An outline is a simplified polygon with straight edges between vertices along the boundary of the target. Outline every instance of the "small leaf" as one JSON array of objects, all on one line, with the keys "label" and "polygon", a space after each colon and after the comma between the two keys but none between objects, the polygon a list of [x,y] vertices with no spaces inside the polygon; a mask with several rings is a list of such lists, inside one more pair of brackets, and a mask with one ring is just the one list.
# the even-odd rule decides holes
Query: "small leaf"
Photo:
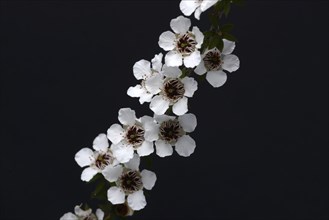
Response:
[{"label": "small leaf", "polygon": [[234,25],[229,23],[227,24],[222,25],[222,27],[220,29],[221,32],[227,32],[225,33],[231,32],[232,28],[233,30]]},{"label": "small leaf", "polygon": [[218,50],[219,49],[221,52],[223,49],[224,44],[222,39],[220,37],[220,41],[218,42],[216,46]]},{"label": "small leaf", "polygon": [[210,13],[209,16],[210,21],[213,27],[216,27],[214,28],[218,27],[219,23],[219,19],[217,13]]},{"label": "small leaf", "polygon": [[99,180],[99,178],[100,180],[103,175],[99,173],[98,173],[87,183],[93,183]]},{"label": "small leaf", "polygon": [[230,4],[227,4],[225,8],[224,9],[224,13],[227,18],[230,11],[231,7]]},{"label": "small leaf", "polygon": [[100,181],[102,182],[99,182],[97,186],[96,187],[96,188],[92,193],[91,197],[95,199],[102,200],[107,200],[107,189],[106,182],[104,181]]},{"label": "small leaf", "polygon": [[232,0],[233,3],[238,6],[244,6],[245,5],[245,1],[243,0]]},{"label": "small leaf", "polygon": [[223,46],[223,42],[221,37],[218,35],[216,35],[212,37],[209,44],[209,49],[211,49],[215,47],[216,47],[220,50],[222,50]]},{"label": "small leaf", "polygon": [[237,42],[237,38],[231,34],[225,33],[223,33],[223,38],[231,41]]},{"label": "small leaf", "polygon": [[211,38],[209,42],[209,46],[208,44],[209,49],[216,47],[217,47],[218,43],[219,45],[221,40],[219,36],[215,36]]}]

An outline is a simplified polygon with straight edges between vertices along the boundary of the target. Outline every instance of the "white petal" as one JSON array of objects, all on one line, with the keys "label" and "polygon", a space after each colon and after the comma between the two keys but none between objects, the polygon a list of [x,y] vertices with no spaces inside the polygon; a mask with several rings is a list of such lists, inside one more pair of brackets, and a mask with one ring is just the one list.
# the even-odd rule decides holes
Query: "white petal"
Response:
[{"label": "white petal", "polygon": [[93,147],[96,151],[107,152],[109,145],[108,139],[106,135],[107,134],[100,134],[94,139],[93,143]]},{"label": "white petal", "polygon": [[188,105],[187,107],[188,99],[185,97],[184,97],[179,100],[179,101],[174,104],[172,109],[174,114],[179,115],[177,116],[185,114],[188,110]]},{"label": "white petal", "polygon": [[176,18],[171,20],[170,25],[173,31],[177,34],[185,34],[189,29],[191,25],[191,21],[190,19],[183,16],[179,16]]},{"label": "white petal", "polygon": [[143,104],[145,102],[150,102],[152,100],[153,94],[147,93],[145,91],[145,93],[141,95],[139,100],[140,104]]},{"label": "white petal", "polygon": [[137,79],[139,80],[144,79],[152,73],[151,67],[151,63],[149,61],[145,60],[141,60],[137,62],[136,62],[133,67],[133,73],[136,78]]},{"label": "white petal", "polygon": [[202,12],[201,7],[198,7],[195,11],[194,15],[197,20],[200,20],[200,16]]},{"label": "white petal", "polygon": [[144,128],[145,124],[149,123],[154,122],[154,118],[150,116],[145,115],[143,116],[138,120],[142,123],[142,124]]},{"label": "white petal", "polygon": [[235,42],[224,39],[223,38],[223,43],[224,43],[223,47],[222,54],[227,55],[232,53],[235,47]]},{"label": "white petal", "polygon": [[129,160],[133,158],[134,152],[134,148],[132,146],[123,144],[121,141],[119,144],[113,145],[111,149],[112,149],[113,155],[120,163],[125,163],[129,161]]},{"label": "white petal", "polygon": [[235,71],[239,68],[240,64],[239,58],[235,55],[231,54],[227,55],[225,55],[223,59],[223,63],[222,65],[223,69],[228,71],[231,72]]},{"label": "white petal", "polygon": [[79,220],[79,218],[75,215],[72,213],[70,212],[65,214],[59,219],[62,220]]},{"label": "white petal", "polygon": [[117,124],[113,124],[107,131],[107,136],[110,141],[114,144],[118,144],[123,138],[124,132],[124,130],[121,125]]},{"label": "white petal", "polygon": [[176,144],[175,145],[175,149],[176,151],[180,156],[187,157],[189,156],[194,152],[196,145],[195,141],[188,135],[184,135],[178,139]]},{"label": "white petal", "polygon": [[196,46],[197,48],[201,48],[201,46],[204,40],[204,36],[203,34],[199,29],[199,28],[194,26],[192,30],[192,32],[195,36],[196,42],[197,40],[197,44]]},{"label": "white petal", "polygon": [[95,215],[96,213],[97,220],[103,220],[104,218],[104,213],[101,209],[97,209]]},{"label": "white petal", "polygon": [[133,158],[128,162],[124,164],[126,168],[133,170],[139,170],[140,160],[140,156],[138,154],[134,154]]},{"label": "white petal", "polygon": [[198,1],[190,0],[182,0],[179,5],[180,9],[184,15],[189,16],[194,12],[196,8],[200,6],[200,3]]},{"label": "white petal", "polygon": [[153,142],[146,141],[145,140],[141,146],[137,148],[137,153],[141,156],[147,156],[154,152]]},{"label": "white petal", "polygon": [[163,68],[163,74],[167,77],[173,78],[177,78],[181,76],[182,74],[182,70],[181,72],[180,68],[176,67],[170,67],[166,65],[164,65]]},{"label": "white petal", "polygon": [[153,121],[150,121],[146,123],[145,122],[144,127],[143,125],[145,131],[144,136],[145,140],[149,141],[150,142],[157,140],[158,138],[159,125],[157,124]]},{"label": "white petal", "polygon": [[181,54],[175,51],[170,51],[166,54],[165,59],[165,61],[166,65],[171,67],[180,66],[182,65],[182,60],[183,58]]},{"label": "white petal", "polygon": [[94,156],[94,152],[91,149],[87,148],[83,148],[75,154],[75,160],[78,164],[81,167],[88,166],[92,164],[95,160]]},{"label": "white petal", "polygon": [[201,60],[201,55],[199,51],[194,51],[194,52],[189,55],[190,56],[184,57],[184,65],[189,68],[192,68],[200,64]]},{"label": "white petal", "polygon": [[145,86],[148,92],[152,94],[156,94],[160,92],[161,91],[160,88],[162,87],[163,83],[163,78],[161,74],[154,74],[154,75],[150,77],[145,80]]},{"label": "white petal", "polygon": [[140,97],[144,92],[145,94],[145,89],[139,84],[133,87],[132,86],[128,88],[127,93],[130,97]]},{"label": "white petal", "polygon": [[184,96],[191,97],[195,94],[194,93],[198,88],[198,84],[196,80],[193,79],[195,78],[189,77],[185,77],[180,81],[184,84],[184,88],[185,90]]},{"label": "white petal", "polygon": [[143,209],[146,205],[146,202],[145,197],[143,193],[143,190],[138,190],[140,191],[134,192],[135,193],[129,195],[127,199],[128,205],[134,210],[139,210]]},{"label": "white petal", "polygon": [[121,175],[123,171],[123,167],[121,165],[111,166],[113,165],[109,165],[107,166],[103,169],[102,173],[105,179],[109,181],[110,182],[114,182],[118,180],[118,179]]},{"label": "white petal", "polygon": [[121,188],[114,186],[112,186],[107,192],[107,196],[109,201],[113,204],[121,204],[125,202],[125,194]]},{"label": "white petal", "polygon": [[169,156],[173,154],[173,149],[171,145],[166,143],[164,143],[166,142],[162,140],[158,140],[155,142],[156,150],[156,154],[161,157],[164,157]]},{"label": "white petal", "polygon": [[84,181],[88,182],[100,171],[96,169],[91,167],[88,167],[84,169],[81,175],[81,180]]},{"label": "white petal", "polygon": [[204,62],[202,59],[200,63],[194,70],[194,72],[199,75],[204,75],[207,71],[206,66],[205,68]]},{"label": "white petal", "polygon": [[118,117],[118,118],[121,124],[126,125],[134,125],[136,120],[136,116],[135,111],[129,108],[122,108],[119,110]]},{"label": "white petal", "polygon": [[195,129],[197,125],[197,120],[195,115],[190,113],[177,117],[180,124],[185,132],[193,132]]},{"label": "white petal", "polygon": [[85,217],[89,216],[92,212],[92,211],[91,209],[83,210],[82,210],[80,206],[75,206],[74,210],[76,215],[79,217]]},{"label": "white petal", "polygon": [[160,35],[158,43],[160,47],[166,51],[167,51],[171,50],[175,48],[175,43],[176,37],[174,33],[170,31],[166,31]]},{"label": "white petal", "polygon": [[156,174],[154,172],[147,170],[144,169],[141,173],[143,185],[145,189],[150,190],[153,188],[157,179]]},{"label": "white petal", "polygon": [[169,101],[165,100],[162,96],[158,95],[159,96],[154,96],[151,101],[150,105],[150,109],[156,114],[161,115],[165,113],[169,107]]},{"label": "white petal", "polygon": [[151,61],[152,65],[152,69],[160,73],[162,68],[162,63],[163,55],[164,54],[160,53],[156,55],[155,56]]},{"label": "white petal", "polygon": [[201,7],[200,7],[203,12],[210,8],[211,7],[219,1],[217,0],[203,0],[201,4]]},{"label": "white petal", "polygon": [[154,119],[160,124],[165,121],[172,120],[173,120],[177,117],[174,116],[162,115],[154,115]]},{"label": "white petal", "polygon": [[207,81],[214,87],[216,88],[221,86],[226,82],[227,78],[227,77],[226,73],[220,70],[216,71],[209,71],[206,76]]}]

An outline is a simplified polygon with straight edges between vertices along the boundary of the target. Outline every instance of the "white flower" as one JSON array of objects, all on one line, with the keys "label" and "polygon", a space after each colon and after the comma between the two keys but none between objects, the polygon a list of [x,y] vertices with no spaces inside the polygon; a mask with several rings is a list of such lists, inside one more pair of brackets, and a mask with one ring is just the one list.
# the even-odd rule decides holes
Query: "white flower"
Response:
[{"label": "white flower", "polygon": [[201,56],[198,49],[200,49],[204,39],[204,34],[200,31],[198,27],[193,27],[192,31],[188,31],[191,25],[191,20],[183,16],[180,16],[175,19],[171,19],[170,25],[174,33],[170,31],[167,31],[161,34],[159,38],[159,46],[168,52],[165,57],[165,62],[167,66],[180,66],[184,63],[185,67],[192,68],[199,64],[201,60]]},{"label": "white flower", "polygon": [[93,214],[91,209],[86,210],[82,210],[80,206],[75,206],[74,212],[76,213],[69,212],[63,215],[60,219],[61,220],[87,220],[85,219],[92,220],[103,220],[104,216],[104,212],[100,209],[97,209],[95,214]]},{"label": "white flower", "polygon": [[200,14],[205,11],[218,2],[218,0],[182,0],[180,3],[180,9],[184,15],[189,16],[195,11],[195,15],[194,13],[195,18],[199,20],[200,18]]},{"label": "white flower", "polygon": [[141,104],[145,102],[150,102],[153,95],[158,93],[160,90],[159,88],[162,83],[163,77],[161,72],[162,68],[162,58],[164,54],[160,53],[153,58],[151,62],[152,62],[152,67],[150,62],[146,60],[141,60],[135,63],[133,67],[133,71],[134,75],[137,80],[142,80],[141,84],[131,87],[127,90],[127,94],[132,97],[138,97]]},{"label": "white flower", "polygon": [[109,149],[109,145],[108,140],[105,134],[100,134],[94,139],[93,143],[93,147],[94,151],[89,148],[84,148],[77,152],[75,156],[75,159],[79,166],[82,167],[88,166],[88,167],[84,169],[81,175],[81,180],[89,182],[96,174],[101,172],[106,166],[111,165],[109,164],[114,165],[118,163],[118,162],[113,155],[111,149]]},{"label": "white flower", "polygon": [[173,154],[173,145],[177,153],[181,156],[188,157],[194,152],[196,145],[195,141],[187,134],[194,131],[197,124],[197,120],[194,114],[189,113],[178,117],[179,118],[173,117],[175,116],[161,115],[162,116],[156,115],[155,117],[156,121],[160,124],[159,131],[159,139],[155,142],[156,150],[156,154],[161,157],[169,156]]},{"label": "white flower", "polygon": [[143,188],[151,190],[155,184],[157,178],[155,173],[147,170],[139,171],[140,158],[136,153],[133,158],[127,163],[123,165],[125,166],[120,165],[112,166],[107,167],[102,173],[109,182],[115,182],[117,186],[112,186],[107,193],[108,200],[113,204],[121,204],[125,203],[127,195],[127,202],[129,206],[134,210],[139,210],[143,209],[146,205],[146,200],[143,192]]},{"label": "white flower", "polygon": [[193,78],[189,77],[185,77],[182,79],[178,78],[182,75],[182,71],[177,67],[167,67],[165,64],[163,68],[163,73],[166,77],[162,85],[160,94],[153,97],[150,104],[150,108],[155,114],[160,115],[164,114],[170,106],[173,106],[172,111],[177,115],[182,115],[184,114],[189,110],[187,105],[188,101],[187,97],[192,97],[197,89],[198,84]]},{"label": "white flower", "polygon": [[113,124],[107,131],[107,137],[113,144],[111,147],[114,157],[121,163],[125,163],[132,159],[134,154],[135,149],[140,156],[145,156],[149,155],[154,152],[153,141],[158,139],[157,130],[157,126],[153,118],[148,116],[144,116],[139,119],[136,118],[135,111],[129,108],[123,108],[119,110],[118,118],[120,122],[123,126],[119,124]]},{"label": "white flower", "polygon": [[207,72],[206,78],[209,83],[214,87],[220,87],[225,83],[227,79],[227,75],[223,70],[230,72],[236,71],[239,68],[240,64],[239,58],[235,55],[231,54],[235,47],[235,42],[229,41],[223,38],[224,45],[221,53],[216,47],[210,50],[206,50],[202,56],[202,60],[198,66],[194,70],[196,74],[201,75],[205,74]]}]

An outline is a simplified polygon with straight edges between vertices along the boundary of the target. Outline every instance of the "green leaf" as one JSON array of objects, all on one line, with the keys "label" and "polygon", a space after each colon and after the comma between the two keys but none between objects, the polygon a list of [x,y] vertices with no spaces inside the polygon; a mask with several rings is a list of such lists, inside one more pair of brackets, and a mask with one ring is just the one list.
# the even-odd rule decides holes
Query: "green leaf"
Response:
[{"label": "green leaf", "polygon": [[224,44],[222,38],[220,38],[220,40],[217,44],[216,46],[218,50],[219,49],[221,52],[223,49]]},{"label": "green leaf", "polygon": [[245,6],[245,1],[243,0],[232,0],[233,3],[238,6]]},{"label": "green leaf", "polygon": [[210,21],[212,25],[214,28],[218,27],[219,23],[219,18],[217,13],[210,13],[209,16]]},{"label": "green leaf", "polygon": [[211,49],[215,47],[217,47],[217,49],[222,50],[223,48],[223,42],[221,36],[220,38],[218,34],[217,36],[213,36],[210,41],[209,45],[209,49]]},{"label": "green leaf", "polygon": [[237,42],[237,38],[231,34],[225,33],[223,33],[223,38],[231,41]]},{"label": "green leaf", "polygon": [[93,183],[99,180],[99,178],[100,180],[103,175],[99,173],[97,173],[88,183],[88,184]]},{"label": "green leaf", "polygon": [[85,210],[91,209],[90,208],[90,206],[86,203],[84,204],[82,209]]},{"label": "green leaf", "polygon": [[219,45],[221,40],[219,36],[215,36],[211,38],[208,45],[209,49],[211,49],[215,47],[217,47],[218,43]]},{"label": "green leaf", "polygon": [[226,17],[228,17],[229,11],[230,13],[231,5],[229,4],[227,4],[224,9],[225,18]]},{"label": "green leaf", "polygon": [[92,192],[91,197],[95,199],[102,200],[107,200],[107,186],[106,181],[100,181],[96,187],[96,189]]},{"label": "green leaf", "polygon": [[231,32],[234,26],[233,24],[227,23],[229,24],[225,24],[221,26],[220,31],[224,33],[226,33]]}]

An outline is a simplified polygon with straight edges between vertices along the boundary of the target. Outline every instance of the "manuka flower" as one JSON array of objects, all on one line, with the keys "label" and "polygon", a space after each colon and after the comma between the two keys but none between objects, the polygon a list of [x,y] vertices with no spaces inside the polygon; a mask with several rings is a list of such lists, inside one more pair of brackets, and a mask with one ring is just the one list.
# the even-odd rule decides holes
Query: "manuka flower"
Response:
[{"label": "manuka flower", "polygon": [[[150,102],[153,95],[158,93],[160,90],[159,88],[162,82],[163,77],[161,72],[162,70],[162,58],[164,54],[160,53],[153,58],[151,62],[145,60],[141,60],[135,63],[133,67],[133,74],[137,80],[142,80],[141,84],[131,87],[127,90],[127,94],[132,97],[138,97],[141,104],[145,102]],[[152,67],[151,65],[152,62]]]},{"label": "manuka flower", "polygon": [[194,14],[195,18],[199,20],[200,18],[200,14],[205,11],[218,2],[218,0],[182,0],[179,5],[180,9],[184,15],[189,16],[194,12],[195,12]]},{"label": "manuka flower", "polygon": [[96,174],[101,172],[105,167],[111,164],[112,165],[118,164],[118,161],[115,159],[109,146],[108,140],[105,134],[100,134],[94,139],[93,143],[93,147],[94,151],[89,148],[84,148],[77,152],[75,156],[75,159],[79,166],[82,167],[88,166],[88,167],[84,169],[81,175],[81,180],[89,182]]},{"label": "manuka flower", "polygon": [[146,205],[146,200],[143,191],[143,189],[151,190],[155,184],[157,178],[155,173],[144,169],[141,173],[139,170],[140,158],[136,153],[133,158],[127,163],[123,165],[125,166],[120,165],[112,166],[107,167],[103,172],[104,177],[110,182],[115,182],[116,186],[112,186],[107,193],[108,200],[113,204],[124,204],[127,199],[128,206],[133,210],[139,210],[143,209]]},{"label": "manuka flower", "polygon": [[187,105],[188,101],[187,97],[192,97],[197,89],[197,83],[193,78],[189,77],[185,77],[181,79],[182,71],[177,67],[167,67],[165,64],[163,68],[163,73],[165,77],[164,81],[163,81],[160,89],[161,91],[159,94],[153,97],[150,104],[150,108],[155,114],[160,115],[164,114],[171,105],[173,112],[177,115],[181,115],[185,114],[188,110],[188,106]]},{"label": "manuka flower", "polygon": [[201,56],[199,50],[200,49],[204,39],[204,36],[198,27],[193,27],[191,32],[189,29],[191,25],[191,20],[183,16],[180,16],[171,20],[170,25],[174,33],[170,31],[167,31],[161,34],[159,38],[159,46],[168,52],[165,57],[165,62],[167,66],[180,66],[184,63],[185,67],[192,68],[199,64],[201,60]]},{"label": "manuka flower", "polygon": [[113,144],[111,147],[114,157],[121,163],[125,163],[132,159],[135,149],[140,156],[146,156],[154,152],[153,141],[158,139],[158,136],[156,132],[156,128],[157,126],[153,118],[148,116],[144,116],[139,119],[136,118],[135,111],[129,108],[121,108],[118,114],[118,118],[120,122],[123,126],[119,124],[113,124],[107,131],[107,137]]},{"label": "manuka flower", "polygon": [[230,72],[236,71],[240,65],[240,61],[236,55],[231,54],[235,47],[235,42],[230,41],[223,39],[224,44],[222,52],[215,48],[210,50],[206,50],[202,56],[202,60],[198,66],[194,70],[196,74],[201,75],[207,73],[206,78],[209,83],[214,87],[220,87],[226,82],[227,78],[227,74],[223,70]]},{"label": "manuka flower", "polygon": [[61,220],[103,220],[104,216],[104,213],[101,209],[97,209],[95,214],[93,214],[91,209],[86,210],[82,210],[80,206],[75,206],[74,213],[70,212],[67,213],[63,215],[60,219]]},{"label": "manuka flower", "polygon": [[173,145],[177,153],[181,156],[188,157],[194,152],[196,145],[195,141],[187,134],[194,131],[197,124],[197,120],[194,114],[189,113],[184,115],[177,117],[165,115],[156,115],[155,120],[159,123],[159,127],[158,131],[159,139],[155,142],[156,150],[156,154],[161,157],[171,156],[173,152]]}]

